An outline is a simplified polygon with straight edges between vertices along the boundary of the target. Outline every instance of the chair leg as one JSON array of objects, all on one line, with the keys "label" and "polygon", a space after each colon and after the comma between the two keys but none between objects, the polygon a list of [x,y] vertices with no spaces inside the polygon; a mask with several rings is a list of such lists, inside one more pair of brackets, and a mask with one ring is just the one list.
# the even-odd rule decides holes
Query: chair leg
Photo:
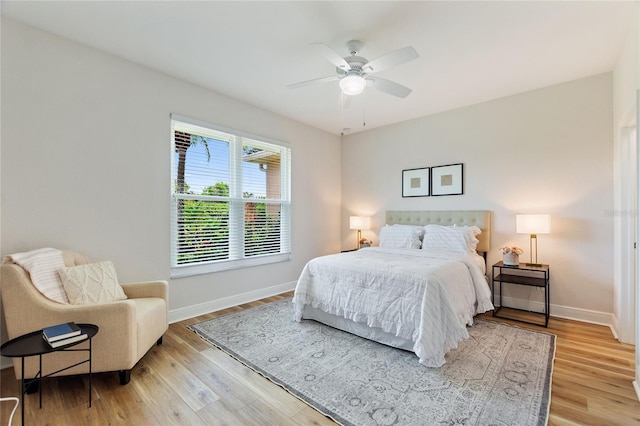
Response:
[{"label": "chair leg", "polygon": [[40,381],[35,379],[29,381],[25,380],[25,390],[27,394],[34,394],[38,392],[39,391]]},{"label": "chair leg", "polygon": [[130,381],[131,374],[131,370],[120,370],[119,373],[120,383],[121,385],[125,385],[129,383]]},{"label": "chair leg", "polygon": [[162,345],[163,340],[163,336],[161,336],[157,341],[157,345]]}]

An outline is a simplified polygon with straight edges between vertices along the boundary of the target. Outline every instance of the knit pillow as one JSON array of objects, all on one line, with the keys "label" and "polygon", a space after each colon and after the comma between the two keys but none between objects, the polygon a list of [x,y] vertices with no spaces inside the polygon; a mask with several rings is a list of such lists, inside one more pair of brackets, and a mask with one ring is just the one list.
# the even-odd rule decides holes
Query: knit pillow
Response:
[{"label": "knit pillow", "polygon": [[86,264],[70,267],[66,267],[58,271],[64,288],[70,303],[74,305],[108,302],[123,300],[127,298],[122,288],[118,282],[114,265],[110,260],[101,262]]}]

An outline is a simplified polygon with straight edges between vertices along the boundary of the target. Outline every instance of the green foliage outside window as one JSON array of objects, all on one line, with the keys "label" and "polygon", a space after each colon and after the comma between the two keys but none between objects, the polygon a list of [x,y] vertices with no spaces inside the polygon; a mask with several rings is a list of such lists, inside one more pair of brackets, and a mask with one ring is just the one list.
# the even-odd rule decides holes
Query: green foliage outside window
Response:
[{"label": "green foliage outside window", "polygon": [[[181,243],[178,255],[178,264],[196,263],[204,260],[223,260],[229,258],[229,201],[181,200],[182,221],[180,228],[182,232],[179,239]],[[244,251],[245,256],[253,256],[280,252],[280,230],[281,222],[279,213],[268,213],[267,203],[260,203],[246,202],[245,206],[244,225],[245,244]],[[204,188],[202,195],[217,196],[229,196],[229,189],[226,183],[219,182],[214,185]],[[244,197],[249,198],[254,195],[246,193]]]},{"label": "green foliage outside window", "polygon": [[228,222],[229,212],[229,207],[227,202],[193,200],[183,200],[183,220],[181,225],[180,248],[178,255],[178,264],[198,263],[204,259],[213,260],[227,259],[229,255],[229,226]]}]

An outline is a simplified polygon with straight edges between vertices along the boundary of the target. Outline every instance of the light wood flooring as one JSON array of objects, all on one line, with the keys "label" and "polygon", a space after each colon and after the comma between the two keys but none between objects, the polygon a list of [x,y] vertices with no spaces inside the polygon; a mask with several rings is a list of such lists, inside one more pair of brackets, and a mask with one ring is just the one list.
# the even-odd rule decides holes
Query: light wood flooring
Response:
[{"label": "light wood flooring", "polygon": [[[117,373],[100,373],[93,376],[93,405],[88,409],[88,380],[82,376],[47,379],[44,383],[42,409],[38,409],[38,394],[26,395],[25,421],[27,425],[251,425],[330,425],[334,423],[282,389],[210,345],[188,329],[186,325],[289,296],[289,293],[172,324],[165,335],[163,345],[152,348],[133,370],[130,384],[120,387]],[[607,327],[560,319],[551,318],[548,329],[502,319],[493,319],[490,313],[480,317],[491,321],[495,320],[537,330],[547,331],[557,335],[549,425],[640,425],[640,404],[632,386],[634,374],[634,346],[617,343]],[[9,367],[1,372],[0,396],[19,396],[19,384]],[[0,425],[7,424],[9,412],[7,402],[0,406]],[[20,408],[12,421],[14,425],[20,425]]]}]

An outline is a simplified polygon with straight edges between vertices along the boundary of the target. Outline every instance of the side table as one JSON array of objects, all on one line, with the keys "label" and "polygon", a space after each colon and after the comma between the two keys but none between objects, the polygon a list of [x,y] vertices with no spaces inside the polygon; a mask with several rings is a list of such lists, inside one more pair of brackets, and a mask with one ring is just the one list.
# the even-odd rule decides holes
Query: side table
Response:
[{"label": "side table", "polygon": [[[495,307],[496,303],[495,285],[499,283],[499,306],[493,310],[493,317],[499,317],[498,314],[503,307],[518,310],[523,310],[518,308],[508,307],[503,305],[503,284],[510,284],[524,286],[537,287],[543,289],[544,293],[544,312],[533,312],[544,316],[544,324],[512,318],[509,318],[517,321],[539,325],[548,326],[550,314],[550,289],[549,264],[542,264],[538,266],[533,266],[522,263],[518,265],[506,265],[501,261],[493,265],[492,270],[492,284],[491,288],[492,294],[492,301]],[[526,276],[518,273],[523,271],[524,271],[532,276]]]},{"label": "side table", "polygon": [[[89,407],[91,407],[92,377],[92,338],[98,333],[99,327],[93,324],[77,324],[82,331],[87,334],[88,338],[84,340],[67,344],[53,349],[44,339],[42,335],[42,329],[17,337],[6,342],[0,347],[0,355],[8,357],[21,357],[21,405],[22,423],[24,426],[24,395],[28,386],[37,381],[39,388],[39,407],[42,408],[42,379],[85,363],[89,363]],[[42,374],[42,356],[49,353],[56,352],[64,352],[71,351],[88,352],[88,359],[69,366],[45,375]],[[39,371],[33,379],[27,380],[25,385],[24,370],[24,359],[31,356],[39,356]],[[88,349],[75,349],[73,347],[87,341],[90,343]]]}]

